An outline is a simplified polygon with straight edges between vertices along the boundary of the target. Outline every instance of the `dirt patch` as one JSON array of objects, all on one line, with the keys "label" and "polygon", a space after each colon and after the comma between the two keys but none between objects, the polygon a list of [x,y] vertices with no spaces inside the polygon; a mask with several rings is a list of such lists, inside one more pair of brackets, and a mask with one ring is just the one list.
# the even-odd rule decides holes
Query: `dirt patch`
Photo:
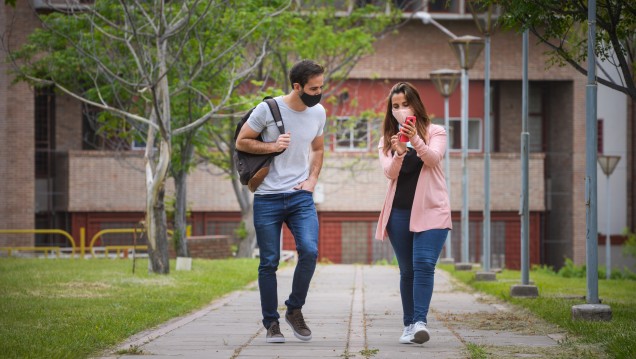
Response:
[{"label": "dirt patch", "polygon": [[606,354],[593,346],[589,345],[566,343],[562,343],[557,347],[552,347],[548,348],[544,347],[514,346],[489,346],[487,345],[479,346],[487,359],[533,358],[554,359],[576,358],[579,359],[599,359],[608,358]]},{"label": "dirt patch", "polygon": [[443,321],[454,329],[461,328],[479,330],[505,331],[528,335],[545,335],[559,332],[558,327],[542,320],[526,312],[521,310],[513,311],[482,312],[462,314],[446,313],[436,313],[437,318]]}]

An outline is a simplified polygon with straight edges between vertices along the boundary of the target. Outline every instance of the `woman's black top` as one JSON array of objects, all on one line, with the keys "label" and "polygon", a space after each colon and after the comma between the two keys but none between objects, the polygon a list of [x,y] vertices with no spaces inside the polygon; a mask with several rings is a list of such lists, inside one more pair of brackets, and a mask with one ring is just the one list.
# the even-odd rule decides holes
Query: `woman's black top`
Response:
[{"label": "woman's black top", "polygon": [[411,148],[407,148],[407,153],[405,154],[398,178],[395,196],[393,203],[393,208],[408,209],[412,208],[416,187],[423,164],[422,160],[417,155],[416,151]]}]

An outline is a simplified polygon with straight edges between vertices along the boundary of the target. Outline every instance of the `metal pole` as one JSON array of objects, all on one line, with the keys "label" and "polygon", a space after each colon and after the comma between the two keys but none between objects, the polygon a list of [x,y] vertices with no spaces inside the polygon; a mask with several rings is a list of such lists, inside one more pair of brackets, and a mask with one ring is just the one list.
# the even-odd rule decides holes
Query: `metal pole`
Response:
[{"label": "metal pole", "polygon": [[586,204],[586,241],[587,297],[587,304],[599,304],[598,291],[598,260],[597,195],[597,111],[596,103],[597,99],[596,70],[596,61],[594,49],[596,32],[596,0],[588,0],[588,44],[587,55],[588,71],[586,91],[586,175],[585,182]]},{"label": "metal pole", "polygon": [[462,94],[461,115],[461,156],[462,178],[462,205],[461,216],[462,238],[462,251],[461,255],[463,263],[469,263],[469,224],[468,201],[468,184],[467,161],[468,133],[468,73],[466,68],[462,68],[461,87]]},{"label": "metal pole", "polygon": [[482,246],[483,252],[483,270],[490,273],[491,257],[491,241],[490,234],[491,230],[490,207],[490,166],[491,144],[490,91],[490,36],[486,33],[485,40],[485,61],[484,84],[484,89],[485,93],[484,100],[485,133],[484,140],[484,209]]},{"label": "metal pole", "polygon": [[529,30],[523,31],[523,69],[522,92],[522,125],[521,142],[522,176],[521,214],[521,261],[522,285],[529,285],[529,187],[529,144],[528,121],[528,48]]},{"label": "metal pole", "polygon": [[607,207],[606,212],[607,212],[606,237],[605,247],[606,251],[606,278],[607,280],[611,279],[611,245],[610,230],[611,208],[610,202],[611,200],[610,192],[609,173],[606,176],[606,196],[607,200],[606,203]]},{"label": "metal pole", "polygon": [[[450,202],[451,194],[450,167],[450,141],[447,140],[446,146],[445,161],[445,175],[447,191]],[[450,133],[449,118],[449,96],[444,96],[445,129],[448,137]],[[449,230],[445,244],[446,251],[445,252],[446,254],[445,258],[452,259],[452,252],[451,233]]]}]

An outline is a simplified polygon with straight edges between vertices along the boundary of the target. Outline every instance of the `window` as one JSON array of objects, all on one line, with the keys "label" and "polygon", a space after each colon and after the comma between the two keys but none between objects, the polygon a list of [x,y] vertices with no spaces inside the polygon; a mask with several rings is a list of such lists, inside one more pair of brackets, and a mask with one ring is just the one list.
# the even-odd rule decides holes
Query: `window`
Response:
[{"label": "window", "polygon": [[145,140],[141,138],[141,135],[136,135],[133,139],[131,143],[131,150],[145,150],[146,148],[146,144]]},{"label": "window", "polygon": [[428,0],[428,11],[432,13],[439,12],[446,13],[450,12],[455,13],[459,12],[461,5],[459,0]]},{"label": "window", "polygon": [[[482,119],[478,118],[468,118],[468,152],[482,152],[482,141]],[[454,152],[461,151],[461,118],[449,118],[449,125],[450,129],[447,131],[447,135],[450,152]],[[444,118],[434,118],[433,123],[444,126]]]},{"label": "window", "polygon": [[54,162],[53,152],[55,148],[55,93],[53,87],[46,87],[42,88],[37,88],[35,94],[34,114],[35,120],[34,128],[35,134],[35,170],[36,178],[47,178],[51,176],[54,168],[53,160]]},{"label": "window", "polygon": [[543,131],[543,93],[541,84],[531,84],[529,88],[528,99],[528,131],[530,136],[529,139],[529,152],[544,152],[543,140],[544,136]]},{"label": "window", "polygon": [[421,0],[394,0],[394,3],[397,8],[405,12],[413,12],[422,11],[423,9],[423,1]]},{"label": "window", "polygon": [[360,152],[369,150],[370,136],[370,127],[368,119],[338,118],[336,122],[333,145],[335,151],[351,151]]}]

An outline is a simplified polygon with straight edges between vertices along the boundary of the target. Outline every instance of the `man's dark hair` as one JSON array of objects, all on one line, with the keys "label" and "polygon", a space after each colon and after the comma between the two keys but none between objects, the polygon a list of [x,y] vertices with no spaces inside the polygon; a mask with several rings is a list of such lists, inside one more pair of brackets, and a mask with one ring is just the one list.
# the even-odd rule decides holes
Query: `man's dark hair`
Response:
[{"label": "man's dark hair", "polygon": [[324,67],[312,60],[304,60],[295,64],[290,70],[289,77],[291,84],[299,83],[303,88],[310,78],[324,73]]}]

